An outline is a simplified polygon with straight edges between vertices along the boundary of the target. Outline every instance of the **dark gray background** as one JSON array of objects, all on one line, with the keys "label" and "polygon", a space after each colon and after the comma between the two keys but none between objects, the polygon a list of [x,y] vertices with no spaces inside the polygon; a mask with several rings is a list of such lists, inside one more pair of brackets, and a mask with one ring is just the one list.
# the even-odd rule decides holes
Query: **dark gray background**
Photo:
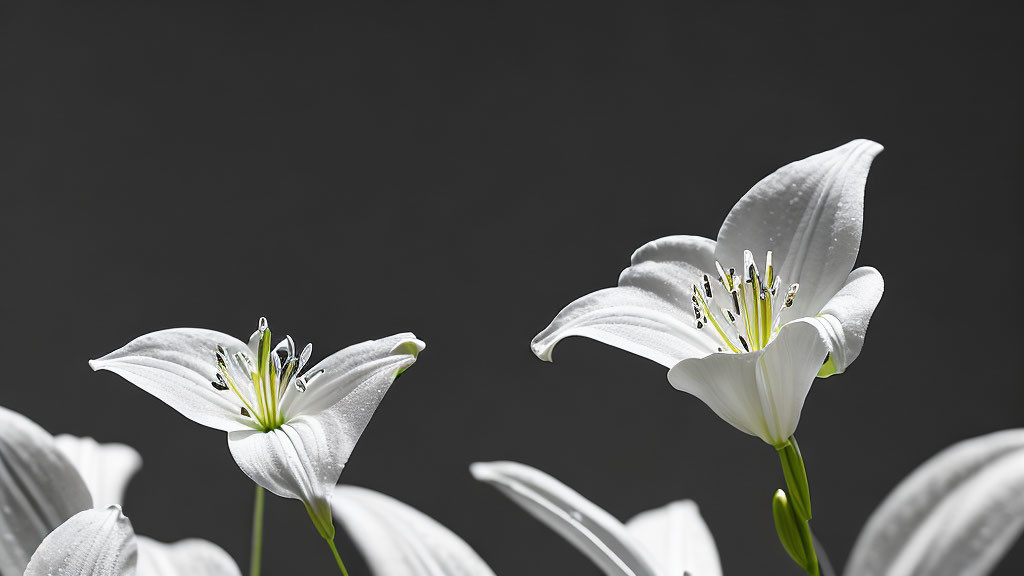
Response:
[{"label": "dark gray background", "polygon": [[[130,489],[126,509],[138,532],[165,540],[196,536],[216,540],[247,566],[251,486],[227,453],[225,434],[196,425],[111,373],[90,373],[86,362],[156,328],[199,325],[246,337],[265,314],[276,332],[316,343],[316,358],[354,342],[410,329],[430,344],[417,365],[393,388],[360,442],[341,481],[381,490],[421,509],[465,537],[500,574],[597,573],[584,557],[466,472],[474,460],[516,459],[549,471],[622,519],[677,498],[695,498],[717,539],[727,574],[798,573],[775,540],[769,498],[782,481],[773,449],[719,421],[700,401],[670,388],[659,365],[588,340],[565,341],[553,365],[534,359],[527,345],[561,307],[583,293],[613,284],[635,247],[666,234],[714,235],[730,207],[749,186],[782,164],[863,136],[887,145],[869,177],[861,262],[881,269],[887,284],[862,356],[848,373],[816,384],[798,430],[811,478],[818,534],[841,565],[867,516],[899,479],[935,452],[958,439],[1024,424],[1024,394],[1019,369],[1021,89],[1020,3],[972,3],[700,2],[668,6],[423,3],[69,2],[23,1],[0,6],[0,188],[3,194],[3,344],[7,369],[0,401],[52,430],[132,443],[146,462]],[[297,501],[268,500],[265,564],[270,574],[334,573],[333,561]],[[354,575],[368,573],[347,538],[338,541]],[[1004,573],[1019,573],[1024,555],[1018,551],[1003,564]]]}]

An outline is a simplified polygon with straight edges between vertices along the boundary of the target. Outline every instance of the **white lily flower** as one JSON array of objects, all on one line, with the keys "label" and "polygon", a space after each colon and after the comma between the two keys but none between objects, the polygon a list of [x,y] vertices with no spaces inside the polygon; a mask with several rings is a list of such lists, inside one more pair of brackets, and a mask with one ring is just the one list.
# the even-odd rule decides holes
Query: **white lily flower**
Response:
[{"label": "white lily flower", "polygon": [[[858,140],[785,166],[756,184],[731,210],[720,229],[717,241],[695,236],[675,236],[654,240],[636,251],[616,286],[589,294],[566,306],[531,343],[536,356],[550,362],[555,344],[569,336],[586,336],[644,357],[668,367],[671,385],[696,396],[730,424],[777,447],[794,433],[806,394],[815,375],[825,376],[844,371],[860,353],[869,319],[883,292],[882,276],[870,266],[854,269],[862,232],[864,187],[872,159],[883,148],[875,142]],[[767,254],[763,274],[753,255]]]},{"label": "white lily flower", "polygon": [[491,484],[517,504],[579,549],[609,576],[720,576],[722,572],[715,542],[695,503],[688,500],[674,502],[660,508],[641,513],[625,524],[556,479],[535,468],[513,462],[473,463],[470,470],[476,479]]},{"label": "white lily flower", "polygon": [[362,553],[373,574],[380,576],[494,576],[493,572],[468,544],[444,526],[421,512],[393,498],[368,489],[351,486],[337,486],[334,491],[332,506],[334,513]]},{"label": "white lily flower", "polygon": [[409,332],[347,347],[304,371],[313,350],[310,343],[299,352],[290,336],[274,346],[265,318],[246,343],[217,331],[187,328],[164,330],[141,336],[120,349],[89,363],[93,369],[115,372],[199,424],[227,432],[229,449],[240,468],[255,482],[278,496],[302,500],[322,537],[332,541],[334,532],[329,503],[330,494],[369,419],[396,377],[413,364],[425,344]]},{"label": "white lily flower", "polygon": [[89,575],[104,576],[241,576],[238,567],[224,550],[205,540],[187,540],[172,544],[164,544],[135,534],[128,519],[121,512],[120,504],[127,481],[140,468],[141,459],[131,447],[118,444],[104,445],[93,440],[64,436],[57,439],[22,415],[0,406],[0,536],[5,542],[0,548],[0,576],[21,575],[31,576],[57,574],[64,576]]}]

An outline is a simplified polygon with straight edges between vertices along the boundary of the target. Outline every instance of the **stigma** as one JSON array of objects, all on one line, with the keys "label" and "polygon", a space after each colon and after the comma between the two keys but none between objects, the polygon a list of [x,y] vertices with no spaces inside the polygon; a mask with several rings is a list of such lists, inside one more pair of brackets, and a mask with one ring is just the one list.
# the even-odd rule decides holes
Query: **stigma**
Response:
[{"label": "stigma", "polygon": [[216,378],[211,384],[215,390],[222,392],[232,391],[241,402],[240,416],[251,419],[254,427],[264,431],[275,429],[286,423],[281,407],[285,393],[290,385],[299,393],[306,392],[307,386],[325,371],[320,370],[310,375],[300,375],[311,357],[312,345],[308,344],[297,354],[293,338],[288,336],[274,347],[271,343],[271,333],[266,318],[260,318],[257,329],[250,338],[248,348],[231,354],[221,346],[217,346],[214,355],[217,367]]},{"label": "stigma", "polygon": [[771,251],[767,251],[764,274],[759,270],[750,251],[745,249],[743,266],[738,275],[735,268],[726,269],[716,260],[718,276],[716,283],[705,273],[700,281],[692,286],[692,301],[696,327],[713,331],[722,344],[718,348],[718,352],[746,353],[764,348],[780,329],[784,311],[793,305],[799,289],[799,283],[792,283],[785,292],[781,292],[782,279],[776,275]]}]

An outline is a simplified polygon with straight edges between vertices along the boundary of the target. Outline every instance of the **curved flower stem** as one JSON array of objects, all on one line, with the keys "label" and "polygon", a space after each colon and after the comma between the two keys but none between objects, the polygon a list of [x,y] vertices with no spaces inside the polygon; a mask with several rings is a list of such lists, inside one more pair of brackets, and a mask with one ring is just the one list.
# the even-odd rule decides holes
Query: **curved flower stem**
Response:
[{"label": "curved flower stem", "polygon": [[811,576],[820,576],[821,572],[816,552],[814,539],[809,526],[809,521],[811,517],[811,508],[809,488],[804,462],[797,443],[795,437],[791,436],[787,442],[777,447],[787,487],[792,499],[797,531],[802,545],[807,564],[804,568]]},{"label": "curved flower stem", "polygon": [[349,576],[346,568],[334,543],[333,540],[325,539],[327,542],[333,553],[338,566],[340,569],[343,576]]},{"label": "curved flower stem", "polygon": [[261,561],[263,524],[265,492],[262,486],[256,485],[253,513],[251,544],[250,569],[249,576],[260,576],[261,570]]}]

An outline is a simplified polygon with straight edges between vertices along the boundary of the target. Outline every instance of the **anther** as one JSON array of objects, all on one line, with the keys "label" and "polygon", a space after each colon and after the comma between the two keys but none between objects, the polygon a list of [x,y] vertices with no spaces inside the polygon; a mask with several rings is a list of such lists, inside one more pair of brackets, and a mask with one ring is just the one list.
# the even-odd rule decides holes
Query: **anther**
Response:
[{"label": "anther", "polygon": [[241,407],[240,411],[241,415],[247,417],[251,417],[250,413],[249,412],[245,407]]},{"label": "anther", "polygon": [[699,319],[697,320],[696,321],[696,328],[698,329],[702,329],[704,325],[700,319]]},{"label": "anther", "polygon": [[736,319],[736,318],[732,311],[728,310],[724,310],[726,316],[730,323],[735,323]]},{"label": "anther", "polygon": [[786,299],[784,304],[786,308],[792,306],[796,296],[799,289],[799,283],[792,284],[787,293]]},{"label": "anther", "polygon": [[741,344],[746,352],[750,352],[750,350],[749,346],[746,341],[742,335],[738,335],[738,338]]},{"label": "anther", "polygon": [[218,345],[217,348],[217,352],[221,355],[225,357],[229,356],[228,355],[227,351],[220,345]]},{"label": "anther", "polygon": [[708,275],[704,273],[703,278],[703,286],[705,294],[708,299],[712,298],[712,291],[711,286]]},{"label": "anther", "polygon": [[693,308],[695,319],[699,319],[701,315],[701,311],[699,307],[695,305]]},{"label": "anther", "polygon": [[268,322],[266,318],[267,317],[262,317],[259,319],[258,326],[258,331],[261,333],[265,332],[268,328]]},{"label": "anther", "polygon": [[720,263],[716,259],[715,265],[717,271],[719,275],[719,282],[728,290],[732,290],[731,281],[731,275],[727,275],[724,270]]},{"label": "anther", "polygon": [[220,375],[218,372],[218,381],[211,381],[211,385],[218,391],[224,391],[228,389],[227,385],[219,381],[220,379]]}]

